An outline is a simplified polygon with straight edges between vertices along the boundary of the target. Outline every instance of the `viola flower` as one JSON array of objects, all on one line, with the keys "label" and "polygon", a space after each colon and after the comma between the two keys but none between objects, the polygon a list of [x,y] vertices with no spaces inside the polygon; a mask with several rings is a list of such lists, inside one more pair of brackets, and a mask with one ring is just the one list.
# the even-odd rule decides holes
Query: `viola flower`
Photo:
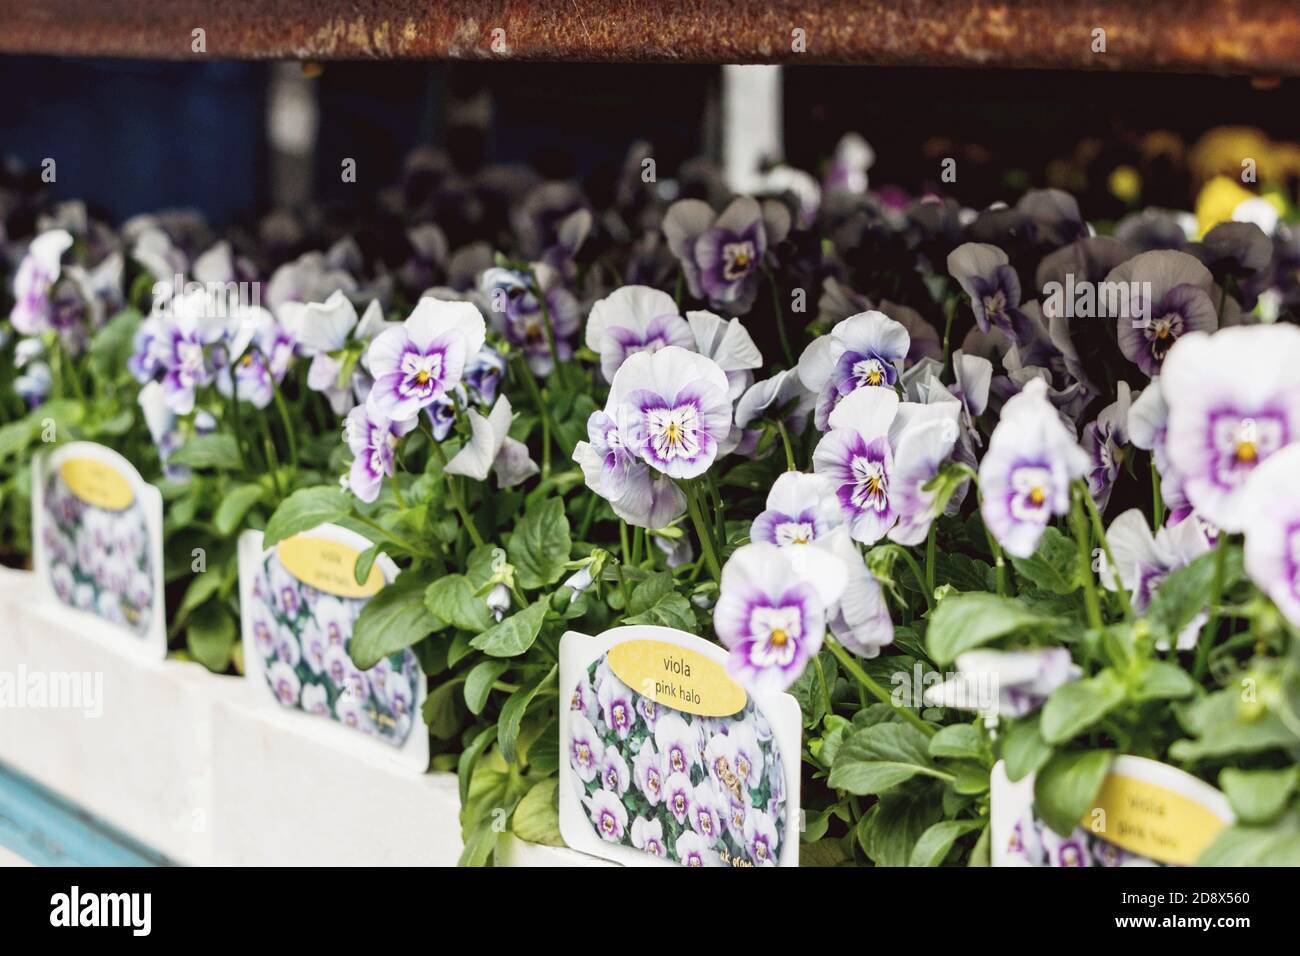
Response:
[{"label": "viola flower", "polygon": [[656,471],[678,480],[697,477],[709,469],[730,432],[732,411],[725,373],[711,360],[673,345],[654,353],[639,352],[629,357],[614,375],[606,411],[611,418],[619,422],[622,439],[629,451]]},{"label": "viola flower", "polygon": [[841,400],[860,388],[877,387],[892,390],[897,384],[903,361],[910,348],[910,336],[904,326],[878,311],[868,311],[850,317],[836,324],[828,335],[816,338],[799,358],[799,376],[805,386],[818,395],[815,422],[819,430],[827,430],[829,417]]},{"label": "viola flower", "polygon": [[750,537],[753,542],[766,542],[780,546],[810,543],[829,534],[831,530],[844,523],[831,481],[823,475],[786,472],[779,476],[769,492],[766,502],[766,509],[755,518],[751,525]]},{"label": "viola flower", "polygon": [[827,605],[827,627],[839,642],[852,653],[868,659],[877,657],[881,648],[893,643],[894,629],[881,585],[870,571],[860,550],[851,540],[846,528],[840,526],[815,544],[838,558],[846,571],[845,585],[841,596]]},{"label": "viola flower", "polygon": [[756,383],[747,389],[736,404],[734,421],[737,428],[744,430],[755,420],[761,418],[782,421],[787,429],[795,435],[802,435],[807,428],[809,416],[815,408],[817,396],[805,386],[799,377],[797,369],[786,369],[765,380]]},{"label": "viola flower", "polygon": [[600,772],[600,777],[603,788],[615,793],[621,797],[626,793],[631,779],[629,767],[616,747],[607,747],[605,753]]},{"label": "viola flower", "polygon": [[707,301],[711,309],[734,315],[744,314],[751,308],[759,288],[759,271],[768,250],[784,240],[791,226],[790,212],[780,201],[766,200],[761,204],[753,198],[742,196],[734,199],[719,216],[708,204],[696,199],[683,199],[673,204],[664,216],[662,228],[670,249],[679,262],[692,296]]},{"label": "viola flower", "polygon": [[663,829],[662,822],[658,819],[648,819],[644,817],[637,817],[633,822],[630,830],[632,846],[653,856],[667,858],[667,850],[663,841]]},{"label": "viola flower", "polygon": [[1216,307],[1210,296],[1213,289],[1213,279],[1208,269],[1190,255],[1182,252],[1161,250],[1142,253],[1116,267],[1106,278],[1106,284],[1117,284],[1121,290],[1131,290],[1121,308],[1128,306],[1128,315],[1117,316],[1117,336],[1121,352],[1148,376],[1156,377],[1173,345],[1183,336],[1196,331],[1213,331],[1219,324]]},{"label": "viola flower", "polygon": [[[1153,537],[1146,516],[1138,509],[1130,509],[1117,517],[1107,530],[1107,541],[1115,561],[1115,568],[1103,567],[1101,578],[1104,586],[1111,590],[1122,587],[1131,594],[1133,608],[1140,614],[1145,614],[1154,595],[1169,573],[1184,566],[1211,549],[1211,541],[1196,521],[1184,521],[1173,527],[1160,528]],[[1202,612],[1177,635],[1176,645],[1178,650],[1188,650],[1195,647],[1200,630],[1208,619],[1208,612]],[[1167,643],[1159,641],[1156,649],[1167,650]]]},{"label": "viola flower", "polygon": [[761,367],[763,363],[762,355],[749,333],[737,317],[727,321],[708,311],[691,311],[685,315],[694,340],[694,349],[716,363],[726,375],[729,383],[728,397],[734,403],[753,383],[753,370]]},{"label": "viola flower", "polygon": [[[347,359],[344,353],[351,342],[366,343],[388,325],[383,319],[382,309],[376,299],[367,307],[364,319],[359,322],[355,307],[342,291],[336,291],[322,303],[285,303],[280,310],[280,319],[288,334],[312,360],[307,375],[308,387],[325,395],[336,414],[346,414],[354,405],[361,391],[364,377],[356,366],[356,354]],[[351,370],[346,379],[341,379],[346,368]],[[368,380],[363,387],[368,389]]]},{"label": "viola flower", "polygon": [[[551,355],[543,303],[534,290],[531,277],[525,273],[501,267],[494,267],[484,271],[478,288],[486,301],[493,328],[524,353],[533,374],[548,377],[555,368],[557,357]],[[571,338],[581,325],[580,307],[576,297],[564,286],[560,272],[540,262],[534,266],[534,271],[556,339],[559,362],[571,361],[573,353]]]},{"label": "viola flower", "polygon": [[448,463],[445,470],[449,474],[466,476],[478,481],[485,481],[490,471],[496,471],[498,487],[503,489],[513,487],[539,471],[538,466],[531,460],[527,446],[508,436],[513,414],[509,400],[503,395],[497,401],[489,416],[485,418],[472,408],[467,413],[473,436]]},{"label": "viola flower", "polygon": [[627,812],[620,798],[614,793],[601,789],[582,799],[587,809],[593,825],[602,839],[615,843],[622,841],[627,825]]},{"label": "viola flower", "polygon": [[1006,402],[980,467],[981,513],[989,530],[1008,554],[1025,559],[1034,553],[1044,529],[1053,515],[1065,515],[1070,509],[1070,482],[1088,472],[1089,457],[1078,445],[1047,398],[1047,384],[1041,379],[1033,379],[1021,391]]},{"label": "viola flower", "polygon": [[679,826],[685,824],[690,814],[694,789],[691,784],[689,777],[683,773],[674,773],[669,776],[664,785],[664,803]]},{"label": "viola flower", "polygon": [[397,420],[409,419],[453,389],[459,383],[467,361],[483,347],[485,332],[484,320],[478,310],[469,303],[444,301],[426,297],[421,299],[403,325],[385,330],[372,341],[366,353],[367,365],[376,379],[366,403],[387,418]]},{"label": "viola flower", "polygon": [[574,712],[570,714],[570,764],[583,782],[589,783],[596,778],[604,761],[605,747],[595,729],[582,713]]},{"label": "viola flower", "polygon": [[716,794],[709,782],[705,781],[695,786],[690,805],[690,824],[693,831],[699,835],[708,847],[713,847],[721,838],[724,826],[719,814]]},{"label": "viola flower", "polygon": [[1169,464],[1182,478],[1187,499],[1199,514],[1219,528],[1232,532],[1242,531],[1248,507],[1246,484],[1252,472],[1275,453],[1300,438],[1300,379],[1295,374],[1300,362],[1300,329],[1287,325],[1233,327],[1211,335],[1191,332],[1172,349],[1159,382],[1170,411],[1166,439]]},{"label": "viola flower", "polygon": [[359,252],[350,238],[345,238],[325,253],[313,250],[277,268],[266,285],[264,305],[278,316],[285,304],[295,302],[325,302],[337,290],[349,295],[357,291],[358,285],[347,267],[358,265]]},{"label": "viola flower", "polygon": [[675,712],[665,712],[656,725],[654,733],[654,742],[661,759],[664,772],[668,774],[684,774],[689,776],[691,769],[700,763],[697,745],[697,731]]},{"label": "viola flower", "polygon": [[267,677],[276,698],[284,707],[294,707],[298,704],[301,691],[301,682],[294,667],[280,660],[275,660],[268,668]]},{"label": "viola flower", "polygon": [[1025,320],[1020,310],[1021,290],[1019,278],[1006,253],[996,246],[986,243],[965,243],[952,251],[947,258],[947,270],[970,298],[972,310],[978,327],[984,333],[995,327],[1013,341],[1020,341],[1024,338]]},{"label": "viola flower", "polygon": [[584,338],[588,348],[600,355],[602,374],[607,382],[612,382],[618,370],[629,356],[641,352],[655,352],[667,346],[695,349],[696,340],[689,323],[679,313],[675,300],[665,292],[646,286],[633,285],[621,287],[592,305]]},{"label": "viola flower", "polygon": [[782,690],[791,685],[821,646],[824,637],[827,605],[838,599],[843,591],[847,573],[841,561],[816,548],[782,548],[766,543],[752,543],[735,551],[723,568],[719,600],[714,609],[714,627],[720,641],[731,650],[727,665],[728,672],[744,685],[759,690]]},{"label": "viola flower", "polygon": [[633,701],[633,692],[619,679],[611,673],[602,680],[597,693],[597,697],[604,723],[615,735],[619,740],[625,740],[635,725],[637,717]]},{"label": "viola flower", "polygon": [[695,868],[721,866],[721,861],[716,852],[709,847],[700,835],[691,830],[685,830],[678,837],[674,846],[676,858],[683,866]]},{"label": "viola flower", "polygon": [[1084,427],[1082,435],[1082,445],[1090,457],[1091,467],[1087,475],[1089,492],[1096,503],[1099,512],[1105,511],[1114,484],[1120,474],[1126,447],[1129,442],[1128,425],[1132,404],[1130,387],[1122,380],[1117,383],[1118,399],[1099,413],[1098,418]]},{"label": "viola flower", "polygon": [[653,529],[665,528],[686,512],[685,496],[671,479],[652,473],[651,469],[631,452],[622,430],[608,414],[598,411],[591,414],[588,423],[589,441],[577,443],[573,457],[582,470],[588,487],[609,502],[617,515],[631,525]]},{"label": "viola flower", "polygon": [[1013,651],[982,649],[965,652],[956,658],[957,676],[924,691],[926,706],[973,710],[988,716],[1019,718],[1039,710],[1057,688],[1082,676],[1082,669],[1072,662],[1069,648],[1056,647]]},{"label": "viola flower", "polygon": [[178,415],[185,415],[193,411],[197,389],[212,384],[216,376],[216,367],[208,348],[221,339],[224,329],[206,315],[206,296],[200,294],[184,296],[173,301],[172,311],[163,318],[162,333],[162,357],[164,395],[170,408]]},{"label": "viola flower", "polygon": [[1258,467],[1248,482],[1246,498],[1248,505],[1245,520],[1245,567],[1252,581],[1269,596],[1292,625],[1300,627],[1300,480],[1300,444],[1292,444]]},{"label": "viola flower", "polygon": [[633,760],[633,774],[638,789],[650,806],[656,806],[662,801],[664,780],[662,756],[656,751],[652,738],[648,737],[643,740],[639,750]]},{"label": "viola flower", "polygon": [[846,133],[838,142],[824,176],[823,187],[826,192],[838,191],[854,195],[865,194],[868,186],[868,171],[875,161],[874,151],[868,142],[857,133]]},{"label": "viola flower", "polygon": [[266,408],[273,401],[275,387],[283,381],[295,355],[296,341],[265,309],[250,309],[242,318],[244,333],[240,338],[248,337],[248,345],[241,348],[238,341],[232,345],[228,363],[221,368],[217,377],[218,392],[228,397],[233,393],[239,400],[249,402],[260,410]]},{"label": "viola flower", "polygon": [[361,500],[368,503],[376,500],[384,479],[395,475],[394,450],[397,440],[415,427],[415,420],[393,421],[374,411],[367,405],[356,406],[347,417],[344,428],[347,443],[354,457],[347,478],[347,486]]},{"label": "viola flower", "polygon": [[485,407],[493,404],[496,400],[498,389],[506,368],[505,357],[493,347],[484,345],[469,361],[464,372],[464,384],[474,402]]},{"label": "viola flower", "polygon": [[32,240],[16,271],[13,283],[14,305],[10,314],[10,321],[16,331],[23,335],[39,335],[52,327],[51,292],[61,273],[61,258],[73,244],[73,238],[66,230],[56,229],[44,232]]},{"label": "viola flower", "polygon": [[778,844],[779,840],[774,822],[763,811],[756,808],[750,808],[746,814],[744,826],[744,837],[746,850],[752,863],[756,866],[775,866],[779,858]]}]

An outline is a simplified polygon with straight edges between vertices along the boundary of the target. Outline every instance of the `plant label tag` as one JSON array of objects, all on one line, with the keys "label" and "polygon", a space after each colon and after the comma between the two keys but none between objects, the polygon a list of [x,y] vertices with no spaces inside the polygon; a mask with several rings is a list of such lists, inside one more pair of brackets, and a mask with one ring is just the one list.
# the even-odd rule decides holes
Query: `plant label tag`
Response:
[{"label": "plant label tag", "polygon": [[326,523],[264,549],[262,532],[246,530],[239,539],[239,573],[241,604],[241,633],[245,675],[262,701],[278,703],[277,711],[295,711],[325,720],[294,722],[294,730],[320,735],[341,746],[352,748],[354,740],[372,753],[385,752],[421,773],[428,767],[428,737],[419,714],[426,695],[426,681],[415,654],[409,648],[384,658],[364,672],[356,666],[348,653],[356,621],[366,603],[397,576],[397,568],[386,555],[378,555],[360,584],[355,577],[356,562],[371,542],[347,529]]},{"label": "plant label tag", "polygon": [[112,646],[151,661],[165,658],[167,645],[163,582],[162,495],[119,453],[93,442],[72,442],[37,454],[32,465],[32,503],[33,563],[39,588],[61,606],[100,618],[106,626],[81,628],[95,639],[106,638]]},{"label": "plant label tag", "polygon": [[561,697],[569,702],[560,715],[560,830],[569,847],[626,865],[747,866],[797,865],[799,837],[799,779],[801,715],[796,699],[785,693],[750,694],[725,672],[726,650],[680,630],[650,625],[626,625],[595,636],[566,632],[560,644]]},{"label": "plant label tag", "polygon": [[1081,819],[1070,835],[1057,834],[1033,809],[1033,775],[1013,783],[1007,778],[1004,761],[994,767],[992,781],[992,861],[994,866],[1190,866],[1235,818],[1225,797],[1215,788],[1182,770],[1145,758],[1121,754],[1113,759],[1109,772]]}]

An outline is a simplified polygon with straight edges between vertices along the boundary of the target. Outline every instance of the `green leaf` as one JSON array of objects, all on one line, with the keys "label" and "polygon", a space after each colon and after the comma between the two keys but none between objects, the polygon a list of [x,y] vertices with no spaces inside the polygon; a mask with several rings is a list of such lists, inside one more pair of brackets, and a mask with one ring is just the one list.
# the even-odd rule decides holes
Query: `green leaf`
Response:
[{"label": "green leaf", "polygon": [[494,622],[484,599],[475,594],[475,589],[467,577],[458,573],[438,578],[430,584],[425,594],[425,606],[438,620],[449,626],[476,633],[482,632],[493,626]]},{"label": "green leaf", "polygon": [[549,604],[548,598],[541,598],[526,608],[508,617],[477,636],[469,643],[491,657],[513,657],[524,653],[533,645],[542,627]]},{"label": "green leaf", "polygon": [[979,729],[971,724],[956,724],[941,728],[929,741],[928,751],[931,757],[942,758],[969,759],[983,762],[987,755],[983,737]]},{"label": "green leaf", "polygon": [[1293,867],[1300,866],[1300,830],[1293,825],[1268,827],[1246,826],[1240,825],[1224,829],[1196,861],[1196,866],[1223,867],[1243,867],[1248,866]]},{"label": "green leaf", "polygon": [[191,614],[186,631],[186,645],[191,656],[213,672],[220,673],[225,671],[229,665],[236,636],[236,623],[230,612],[218,602],[209,602],[199,607]]},{"label": "green leaf", "polygon": [[559,827],[558,800],[558,778],[550,777],[539,782],[521,799],[512,816],[511,829],[518,838],[532,843],[550,846],[565,846]]},{"label": "green leaf", "polygon": [[936,771],[928,755],[928,737],[910,724],[890,723],[877,724],[856,732],[839,746],[828,782],[832,788],[844,790],[855,795],[881,794],[919,774],[934,775]]},{"label": "green leaf", "polygon": [[1034,785],[1035,807],[1042,818],[1058,835],[1067,836],[1080,824],[1098,792],[1109,769],[1113,752],[1103,750],[1061,752],[1052,757],[1037,774]]},{"label": "green leaf", "polygon": [[434,688],[427,697],[423,705],[422,716],[431,733],[436,737],[443,740],[451,739],[459,731],[461,718],[457,701],[458,697],[457,690],[464,677],[458,676]]},{"label": "green leaf", "polygon": [[191,611],[200,606],[219,590],[223,579],[223,569],[214,565],[193,578],[187,588],[181,603],[176,613],[172,633],[178,632],[180,626],[184,624]]},{"label": "green leaf", "polygon": [[465,681],[464,695],[466,704],[471,713],[476,715],[480,714],[485,706],[491,692],[492,686],[509,667],[509,661],[485,660],[478,663],[468,674]]},{"label": "green leaf", "polygon": [[942,806],[930,790],[921,793],[899,792],[886,794],[879,799],[877,812],[871,819],[863,840],[864,850],[877,866],[908,866],[915,847],[925,832],[938,821],[942,814]]},{"label": "green leaf", "polygon": [[679,593],[673,592],[664,595],[654,604],[642,612],[624,617],[623,624],[654,624],[689,631],[695,630],[696,620],[689,600]]},{"label": "green leaf", "polygon": [[1027,558],[1010,558],[1011,562],[1020,575],[1040,587],[1060,595],[1068,594],[1080,588],[1078,554],[1074,541],[1052,526],[1046,526],[1038,547],[1033,555]]},{"label": "green leaf", "polygon": [[482,729],[470,744],[461,754],[457,763],[457,769],[459,788],[459,798],[462,806],[466,805],[474,767],[482,753],[496,740],[497,730],[495,724]]},{"label": "green leaf", "polygon": [[964,834],[977,830],[985,826],[986,820],[944,820],[930,826],[917,841],[911,853],[910,865],[914,867],[935,867],[940,865],[946,857],[955,841]]},{"label": "green leaf", "polygon": [[1131,693],[1132,700],[1139,701],[1186,698],[1196,691],[1196,684],[1188,673],[1179,665],[1170,661],[1153,660],[1145,662],[1137,683]]},{"label": "green leaf", "polygon": [[1043,707],[1040,731],[1044,740],[1050,744],[1064,743],[1095,724],[1125,700],[1125,688],[1112,669],[1107,668],[1090,678],[1069,682],[1057,688]]},{"label": "green leaf", "polygon": [[1270,822],[1282,813],[1300,782],[1300,767],[1293,765],[1284,769],[1245,771],[1234,768],[1226,768],[1220,773],[1219,783],[1239,821],[1244,824],[1262,824]]},{"label": "green leaf", "polygon": [[252,483],[238,484],[228,492],[217,509],[213,521],[214,528],[221,536],[229,536],[235,531],[247,513],[261,498],[264,490],[261,485]]},{"label": "green leaf", "polygon": [[263,546],[269,548],[291,536],[314,528],[324,523],[338,522],[350,515],[352,508],[350,498],[340,489],[333,485],[304,488],[293,493],[278,506],[268,522],[265,531]]},{"label": "green leaf", "polygon": [[169,457],[169,464],[182,465],[197,469],[206,469],[213,468],[236,471],[240,470],[243,466],[237,442],[233,435],[221,431],[208,434],[193,436],[179,449]]},{"label": "green leaf", "polygon": [[368,600],[358,616],[348,648],[350,656],[358,668],[367,670],[377,665],[382,658],[401,651],[423,639],[437,628],[437,622],[424,606],[423,594],[428,582],[427,578],[408,569]]},{"label": "green leaf", "polygon": [[1039,728],[1041,714],[1036,714],[1031,718],[1014,721],[1001,739],[1001,750],[1008,778],[1013,782],[1018,781],[1041,768],[1053,753],[1052,747],[1043,740]]},{"label": "green leaf", "polygon": [[926,644],[930,657],[939,665],[949,664],[961,653],[1018,631],[1050,626],[1053,621],[1027,610],[1016,600],[988,593],[954,594],[941,601],[932,616],[926,635]]},{"label": "green leaf", "polygon": [[554,583],[560,578],[570,557],[571,542],[568,520],[565,514],[563,500],[557,497],[548,499],[521,519],[510,539],[507,549],[510,561],[516,569],[518,582],[522,588],[537,589]]},{"label": "green leaf", "polygon": [[1293,750],[1300,740],[1271,710],[1256,710],[1242,703],[1242,687],[1231,686],[1191,702],[1179,712],[1181,720],[1195,739],[1176,740],[1170,746],[1170,756],[1180,762],[1193,762],[1209,758],[1219,758],[1274,749]]},{"label": "green leaf", "polygon": [[[1196,558],[1187,565],[1172,572],[1164,579],[1151,601],[1146,617],[1157,634],[1172,643],[1180,632],[1207,606],[1210,600],[1218,555],[1213,551]],[[1243,576],[1241,549],[1234,545],[1223,545],[1229,549],[1225,555],[1225,590]]]},{"label": "green leaf", "polygon": [[552,667],[548,673],[527,683],[512,695],[503,705],[498,723],[498,741],[502,758],[509,764],[514,763],[517,757],[516,745],[522,720],[528,707],[539,691],[556,673],[556,668]]},{"label": "green leaf", "polygon": [[354,564],[353,575],[354,581],[359,585],[365,584],[369,577],[375,561],[380,551],[380,545],[374,544],[358,554],[357,558]]}]

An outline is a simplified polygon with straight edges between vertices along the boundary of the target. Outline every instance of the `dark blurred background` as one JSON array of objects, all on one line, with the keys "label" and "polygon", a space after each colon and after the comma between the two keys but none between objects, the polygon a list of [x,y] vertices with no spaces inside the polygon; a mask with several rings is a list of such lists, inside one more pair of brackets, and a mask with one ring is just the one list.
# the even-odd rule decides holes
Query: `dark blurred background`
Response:
[{"label": "dark blurred background", "polygon": [[[462,172],[489,163],[527,161],[548,177],[596,180],[618,168],[631,142],[649,140],[662,170],[672,170],[687,157],[717,153],[719,67],[496,63],[329,63],[320,72],[294,64],[176,63],[0,57],[0,83],[8,93],[0,118],[0,157],[16,158],[31,174],[47,156],[59,163],[53,198],[83,198],[110,221],[165,207],[195,206],[215,225],[306,198],[363,202],[397,178],[405,153],[420,143],[444,147]],[[1206,129],[1224,125],[1248,125],[1277,140],[1300,141],[1300,82],[1175,75],[809,67],[786,67],[783,73],[784,154],[791,164],[815,172],[845,131],[860,131],[876,150],[872,184],[894,183],[912,193],[937,184],[940,159],[958,158],[959,181],[945,190],[978,207],[1029,185],[1062,185],[1085,197],[1084,214],[1097,218],[1119,213],[1123,206],[1105,187],[1105,172],[1121,164],[1143,169],[1144,204],[1189,207],[1194,194],[1184,153]],[[338,172],[344,156],[357,160],[357,183],[344,184]]]}]

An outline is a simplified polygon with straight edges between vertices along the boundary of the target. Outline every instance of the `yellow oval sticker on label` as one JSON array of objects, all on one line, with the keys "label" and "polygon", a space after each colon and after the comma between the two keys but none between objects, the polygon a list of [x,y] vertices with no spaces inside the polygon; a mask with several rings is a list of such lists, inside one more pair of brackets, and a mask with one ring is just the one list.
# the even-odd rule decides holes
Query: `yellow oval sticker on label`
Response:
[{"label": "yellow oval sticker on label", "polygon": [[361,552],[350,546],[327,538],[305,535],[298,535],[281,541],[277,546],[277,554],[281,562],[293,576],[304,583],[321,591],[341,597],[352,598],[372,597],[385,585],[383,573],[377,565],[372,566],[364,584],[357,584],[355,577],[355,563]]},{"label": "yellow oval sticker on label", "polygon": [[748,698],[744,689],[727,675],[722,665],[699,653],[671,643],[646,640],[633,640],[616,645],[609,650],[607,657],[611,670],[630,688],[656,702],[680,711],[702,716],[720,717],[733,715],[745,707]]},{"label": "yellow oval sticker on label", "polygon": [[93,458],[71,458],[64,461],[60,467],[59,473],[62,480],[77,498],[93,506],[112,511],[123,511],[134,502],[134,494],[130,482],[109,464]]},{"label": "yellow oval sticker on label", "polygon": [[1204,850],[1227,825],[1216,813],[1194,799],[1157,784],[1112,772],[1105,779],[1093,805],[1084,815],[1080,825],[1105,841],[1121,848],[1159,862],[1182,866],[1192,865]]}]

